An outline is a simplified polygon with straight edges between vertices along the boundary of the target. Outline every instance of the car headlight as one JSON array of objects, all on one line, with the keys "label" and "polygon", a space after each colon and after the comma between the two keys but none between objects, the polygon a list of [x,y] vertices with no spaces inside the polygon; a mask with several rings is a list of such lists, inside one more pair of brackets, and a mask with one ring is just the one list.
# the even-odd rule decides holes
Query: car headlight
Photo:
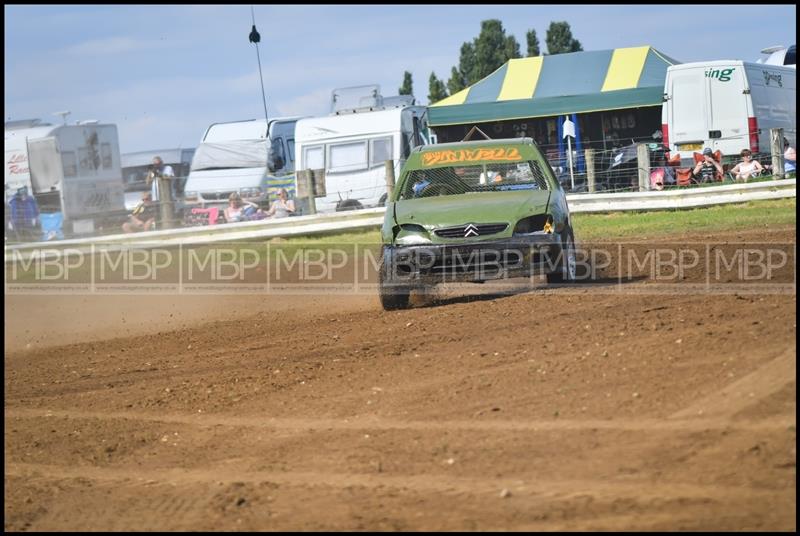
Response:
[{"label": "car headlight", "polygon": [[194,191],[188,191],[184,192],[184,200],[187,201],[194,201],[198,200],[198,192]]},{"label": "car headlight", "polygon": [[395,241],[396,245],[408,245],[431,244],[429,233],[423,226],[415,224],[402,224],[396,236]]},{"label": "car headlight", "polygon": [[514,235],[529,234],[537,232],[552,233],[553,229],[552,216],[548,214],[539,214],[537,215],[529,216],[518,221],[514,229]]}]

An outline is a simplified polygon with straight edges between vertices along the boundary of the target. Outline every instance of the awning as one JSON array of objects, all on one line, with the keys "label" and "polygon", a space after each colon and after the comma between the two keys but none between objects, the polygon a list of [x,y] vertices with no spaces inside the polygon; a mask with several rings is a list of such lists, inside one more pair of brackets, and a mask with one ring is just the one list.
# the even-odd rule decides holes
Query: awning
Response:
[{"label": "awning", "polygon": [[429,111],[429,125],[437,126],[553,116],[566,114],[661,105],[667,67],[680,63],[647,46],[599,51],[580,52],[515,59],[510,60],[493,73],[469,87],[430,106]]}]

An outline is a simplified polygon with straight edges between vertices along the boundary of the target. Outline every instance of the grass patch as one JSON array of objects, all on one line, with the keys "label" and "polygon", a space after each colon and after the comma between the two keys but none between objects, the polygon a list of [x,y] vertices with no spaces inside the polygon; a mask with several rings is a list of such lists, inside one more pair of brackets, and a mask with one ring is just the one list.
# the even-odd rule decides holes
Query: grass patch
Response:
[{"label": "grass patch", "polygon": [[[574,227],[578,239],[588,240],[659,236],[673,234],[698,233],[775,226],[783,227],[796,225],[796,198],[756,201],[738,204],[729,204],[705,208],[643,212],[619,212],[603,214],[585,214],[577,213],[573,215]],[[342,234],[320,237],[311,236],[286,239],[281,239],[278,243],[288,246],[331,244],[374,244],[380,242],[380,230]]]},{"label": "grass patch", "polygon": [[611,239],[660,236],[672,234],[699,233],[718,231],[730,231],[773,226],[784,227],[796,225],[796,198],[756,201],[738,204],[730,204],[713,207],[683,210],[625,213],[591,214],[574,214],[573,219],[577,238],[584,240]]}]

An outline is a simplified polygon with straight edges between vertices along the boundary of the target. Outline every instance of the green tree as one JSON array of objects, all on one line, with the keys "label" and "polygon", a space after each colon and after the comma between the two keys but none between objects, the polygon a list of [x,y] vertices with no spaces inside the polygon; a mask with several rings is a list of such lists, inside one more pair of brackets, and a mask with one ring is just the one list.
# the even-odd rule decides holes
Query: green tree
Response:
[{"label": "green tree", "polygon": [[447,97],[448,95],[444,82],[437,78],[434,72],[432,72],[429,79],[429,88],[428,103],[432,104],[441,100]]},{"label": "green tree", "polygon": [[526,36],[527,46],[527,56],[531,57],[540,56],[540,47],[536,32],[533,28],[527,32]]},{"label": "green tree", "polygon": [[559,22],[551,22],[546,34],[546,42],[549,55],[581,51],[583,50],[581,43],[578,40],[573,38],[569,23],[565,21]]},{"label": "green tree", "polygon": [[477,79],[474,74],[476,61],[474,43],[466,42],[461,45],[458,67],[453,67],[451,71],[451,77],[446,83],[451,95],[463,89]]},{"label": "green tree", "polygon": [[506,62],[507,58],[506,51],[506,36],[500,20],[494,19],[490,19],[481,22],[481,31],[474,44],[475,54],[475,65],[473,76],[469,82],[471,84],[489,75]]},{"label": "green tree", "polygon": [[466,87],[465,81],[459,71],[457,67],[452,67],[451,71],[451,75],[447,82],[447,89],[449,90],[450,94],[454,94],[460,91]]},{"label": "green tree", "polygon": [[521,56],[520,50],[520,46],[516,39],[512,34],[506,38],[506,43],[505,52],[506,60],[520,58]]},{"label": "green tree", "polygon": [[399,95],[413,95],[413,86],[412,75],[409,71],[405,71],[402,85],[399,89]]}]

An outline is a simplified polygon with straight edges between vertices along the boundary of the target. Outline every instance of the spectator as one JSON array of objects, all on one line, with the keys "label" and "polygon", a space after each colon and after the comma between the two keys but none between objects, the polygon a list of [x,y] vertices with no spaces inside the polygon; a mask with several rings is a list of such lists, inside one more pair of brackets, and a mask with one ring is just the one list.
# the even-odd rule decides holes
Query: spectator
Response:
[{"label": "spectator", "polygon": [[796,173],[796,150],[790,146],[788,139],[784,137],[784,144],[785,148],[784,157],[784,170],[786,174],[791,173]]},{"label": "spectator", "polygon": [[152,200],[152,193],[146,190],[142,195],[142,200],[134,209],[129,217],[129,221],[123,224],[123,232],[130,233],[155,229],[156,213],[156,207]]},{"label": "spectator", "polygon": [[295,205],[293,200],[288,199],[288,191],[285,189],[280,189],[277,200],[273,202],[269,210],[266,214],[267,217],[283,218],[291,215],[295,213]]},{"label": "spectator", "polygon": [[24,241],[29,241],[38,239],[41,233],[40,230],[39,209],[35,198],[28,193],[28,188],[24,186],[19,188],[9,204],[10,211],[11,215],[10,222],[11,227],[16,235],[17,240]]},{"label": "spectator", "polygon": [[224,211],[225,220],[228,222],[236,222],[245,221],[253,219],[261,219],[256,216],[263,213],[255,203],[247,201],[243,201],[237,192],[233,192],[229,197],[229,204]]},{"label": "spectator", "polygon": [[702,160],[696,164],[692,171],[694,177],[697,182],[714,182],[716,173],[723,174],[722,166],[713,158],[713,152],[711,148],[705,148],[703,151],[703,160]]},{"label": "spectator", "polygon": [[736,180],[746,182],[750,179],[760,175],[764,168],[758,161],[753,159],[751,151],[748,149],[743,149],[740,154],[743,160],[743,161],[737,164],[730,172]]},{"label": "spectator", "polygon": [[159,178],[162,177],[169,179],[169,182],[172,194],[172,199],[175,200],[175,181],[170,179],[174,179],[175,175],[172,167],[164,164],[162,158],[156,155],[153,159],[151,168],[146,178],[147,184],[151,189],[152,200],[156,202],[160,200],[159,183]]}]

